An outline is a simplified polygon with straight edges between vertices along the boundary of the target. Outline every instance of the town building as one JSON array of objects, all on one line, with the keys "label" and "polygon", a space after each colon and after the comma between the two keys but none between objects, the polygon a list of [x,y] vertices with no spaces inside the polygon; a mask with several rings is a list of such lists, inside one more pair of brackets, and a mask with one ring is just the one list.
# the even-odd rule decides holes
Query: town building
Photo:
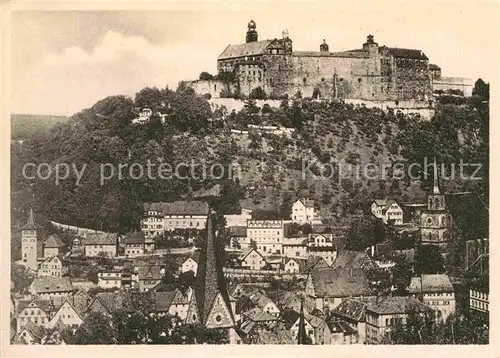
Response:
[{"label": "town building", "polygon": [[319,216],[317,212],[316,212],[314,200],[304,199],[306,198],[302,198],[294,202],[292,206],[292,212],[291,216],[292,222],[295,222],[301,225],[308,223],[312,223],[319,220]]},{"label": "town building", "polygon": [[331,266],[333,268],[342,268],[363,269],[368,269],[377,267],[367,252],[361,251],[346,250],[338,251],[337,257],[334,262]]},{"label": "town building", "polygon": [[313,233],[309,235],[307,244],[308,254],[310,256],[321,256],[330,267],[337,258],[337,249],[334,243],[333,235],[324,233],[320,234]]},{"label": "town building", "polygon": [[472,79],[467,78],[453,77],[446,77],[442,76],[440,67],[434,64],[429,64],[429,69],[431,76],[432,88],[434,94],[445,93],[450,93],[450,91],[459,91],[464,96],[471,96],[474,84]]},{"label": "town building", "polygon": [[285,237],[283,241],[283,246],[282,244],[283,252],[283,256],[291,258],[307,258],[308,254],[307,245],[307,237],[297,237],[289,238]]},{"label": "town building", "polygon": [[314,271],[308,275],[306,286],[306,294],[315,300],[316,308],[322,311],[326,309],[332,310],[340,304],[343,299],[348,298],[356,298],[369,297],[373,295],[369,282],[363,269],[343,268],[339,267],[334,269],[333,268]]},{"label": "town building", "polygon": [[480,314],[489,315],[490,304],[489,295],[489,275],[485,275],[479,279],[472,282],[469,286],[469,309],[474,312],[479,312]]},{"label": "town building", "polygon": [[283,271],[287,273],[297,273],[304,272],[307,260],[296,258],[286,257],[284,263],[284,267]]},{"label": "town building", "polygon": [[143,256],[145,253],[145,240],[143,232],[131,232],[126,234],[123,240],[123,243],[125,247],[125,256],[128,257]]},{"label": "town building", "polygon": [[438,173],[438,168],[435,160],[433,167],[434,171],[433,180],[434,181],[432,193],[427,196],[427,209],[422,211],[421,215],[420,230],[422,244],[430,244],[435,245],[441,248],[445,248],[448,244],[451,238],[451,215],[448,213],[447,208],[445,195],[441,193],[439,186]]},{"label": "town building", "polygon": [[242,208],[240,214],[234,214],[224,215],[224,217],[226,221],[226,227],[246,226],[247,221],[252,219],[252,210]]},{"label": "town building", "polygon": [[381,342],[389,330],[394,326],[398,324],[405,324],[409,313],[414,312],[418,314],[427,313],[431,310],[429,307],[413,297],[388,296],[382,299],[374,305],[369,305],[366,309],[366,343],[376,344]]},{"label": "town building", "polygon": [[207,219],[208,205],[205,201],[191,201],[162,202],[150,203],[144,203],[144,215],[141,221],[142,232],[148,237],[161,236],[167,231],[172,231],[176,229],[189,229],[202,230]]},{"label": "town building", "polygon": [[118,235],[113,233],[87,233],[85,238],[81,241],[84,247],[84,253],[86,257],[96,257],[102,255],[106,256],[110,258],[115,257],[117,253]]},{"label": "town building", "polygon": [[349,325],[353,329],[354,329],[357,337],[355,339],[349,335],[349,340],[359,343],[364,343],[366,339],[366,310],[369,303],[364,300],[345,298],[340,304],[330,311],[330,315],[336,322],[343,322]]},{"label": "town building", "polygon": [[264,256],[275,254],[283,254],[283,239],[284,235],[283,230],[283,220],[249,220],[247,223],[247,237],[250,242],[256,242],[257,250]]},{"label": "town building", "polygon": [[250,241],[247,236],[247,223],[245,222],[244,226],[230,226],[226,228],[227,231],[230,238],[228,245],[231,248],[235,248],[243,250],[249,249],[250,245]]},{"label": "town building", "polygon": [[192,271],[196,276],[196,274],[198,268],[198,264],[196,260],[192,257],[189,257],[182,263],[181,268],[181,272],[183,273]]},{"label": "town building", "polygon": [[455,311],[455,306],[456,306],[454,289],[447,274],[424,274],[418,277],[412,277],[410,282],[409,293],[422,301],[422,302],[438,312],[442,319],[444,320]]},{"label": "town building", "polygon": [[27,223],[21,229],[21,246],[22,264],[34,271],[37,271],[38,267],[38,251],[37,247],[38,243],[38,235],[40,228],[34,221],[34,214],[31,208]]},{"label": "town building", "polygon": [[184,291],[177,289],[171,291],[157,292],[154,293],[155,305],[155,312],[160,315],[168,314],[179,317],[183,322],[186,322],[191,300],[193,299],[194,291],[193,289],[189,287]]},{"label": "town building", "polygon": [[104,289],[109,289],[113,288],[120,289],[122,286],[122,270],[120,269],[113,269],[111,270],[107,270],[98,273],[98,286]]},{"label": "town building", "polygon": [[29,345],[41,344],[43,338],[46,334],[46,330],[45,328],[30,321],[22,327],[18,332],[13,341],[13,344],[18,345],[18,344]]},{"label": "town building", "polygon": [[62,277],[67,271],[67,267],[64,266],[61,260],[58,256],[53,256],[47,258],[41,263],[37,273],[37,277]]},{"label": "town building", "polygon": [[33,281],[29,287],[29,292],[34,295],[39,297],[40,299],[44,299],[49,300],[54,298],[68,295],[72,293],[73,289],[72,283],[70,277],[36,277]]},{"label": "town building", "polygon": [[64,247],[66,246],[59,237],[60,236],[53,234],[55,235],[50,235],[47,239],[43,244],[43,257],[46,258],[54,256],[56,256],[63,253]]},{"label": "town building", "polygon": [[40,326],[47,326],[49,323],[52,314],[55,310],[55,308],[51,301],[46,299],[37,299],[35,300],[19,300],[17,304],[17,327],[16,332],[21,332],[24,327],[30,322],[33,324]]},{"label": "town building", "polygon": [[[301,313],[294,310],[288,309],[290,310],[285,310],[280,318],[284,323],[285,329],[291,332],[294,339],[296,343],[299,335],[300,321]],[[310,338],[311,342],[313,342],[314,336],[314,328],[309,321],[304,319],[304,323],[306,335]]]},{"label": "town building", "polygon": [[404,212],[402,206],[394,200],[390,199],[378,199],[373,202],[371,206],[371,210],[374,216],[382,220],[385,224],[402,225],[404,221]]},{"label": "town building", "polygon": [[331,340],[331,344],[356,344],[360,343],[360,339],[355,329],[348,324],[344,321],[338,320],[329,320],[328,325],[330,332]]},{"label": "town building", "polygon": [[243,253],[239,260],[240,260],[242,269],[243,268],[253,270],[262,270],[267,263],[264,257],[256,250],[252,248],[250,248],[243,252]]},{"label": "town building", "polygon": [[56,310],[51,319],[47,327],[53,329],[57,324],[61,324],[69,327],[74,329],[84,323],[84,313],[78,309],[74,307],[70,300],[65,300],[63,304]]},{"label": "town building", "polygon": [[160,283],[163,276],[161,273],[161,268],[157,265],[146,265],[142,266],[137,266],[137,279],[139,291],[144,292],[149,290],[153,288]]}]

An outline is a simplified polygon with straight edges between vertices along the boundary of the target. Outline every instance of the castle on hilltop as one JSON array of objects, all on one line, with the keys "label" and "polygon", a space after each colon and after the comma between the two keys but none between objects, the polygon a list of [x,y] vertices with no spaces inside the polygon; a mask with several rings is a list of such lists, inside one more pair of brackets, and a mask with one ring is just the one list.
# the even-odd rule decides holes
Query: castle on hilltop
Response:
[{"label": "castle on hilltop", "polygon": [[259,40],[255,22],[251,20],[248,24],[245,43],[227,46],[217,59],[218,76],[213,79],[202,79],[188,83],[198,94],[209,94],[213,97],[230,97],[236,94],[246,96],[259,87],[269,96],[277,98],[286,96],[291,97],[300,95],[319,99],[359,99],[373,101],[404,101],[411,100],[427,102],[433,98],[434,65],[429,65],[429,59],[422,50],[379,46],[372,35],[368,35],[366,41],[361,48],[338,52],[331,52],[325,40],[319,45],[319,51],[294,51],[292,41],[287,30],[283,31],[281,39]]}]

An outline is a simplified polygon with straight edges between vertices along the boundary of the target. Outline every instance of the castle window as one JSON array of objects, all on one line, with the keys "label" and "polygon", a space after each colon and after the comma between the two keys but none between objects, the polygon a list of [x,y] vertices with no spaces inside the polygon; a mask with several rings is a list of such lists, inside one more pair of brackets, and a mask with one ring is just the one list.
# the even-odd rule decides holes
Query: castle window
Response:
[{"label": "castle window", "polygon": [[325,80],[325,78],[321,78],[321,81],[324,82]]},{"label": "castle window", "polygon": [[344,82],[342,81],[345,79],[341,78],[339,80],[340,82]]},{"label": "castle window", "polygon": [[362,82],[362,78],[358,78],[358,83],[361,83]]},{"label": "castle window", "polygon": [[307,80],[306,78],[303,78],[303,84],[306,84]]}]

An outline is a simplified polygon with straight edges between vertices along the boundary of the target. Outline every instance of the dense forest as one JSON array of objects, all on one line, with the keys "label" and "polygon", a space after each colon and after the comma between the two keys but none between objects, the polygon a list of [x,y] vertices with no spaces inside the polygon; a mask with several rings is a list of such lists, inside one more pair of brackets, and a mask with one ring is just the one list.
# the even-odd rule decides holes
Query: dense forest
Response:
[{"label": "dense forest", "polygon": [[[424,180],[415,186],[408,177],[374,180],[331,177],[300,177],[302,160],[314,162],[310,172],[318,174],[318,168],[325,163],[378,164],[401,163],[405,169],[411,163],[422,163],[435,157],[439,163],[449,164],[461,162],[482,163],[482,180],[449,180],[444,183],[448,191],[476,191],[488,202],[489,110],[485,92],[478,92],[476,83],[475,95],[452,103],[444,98],[436,106],[436,116],[428,122],[417,116],[347,104],[340,101],[322,102],[305,99],[284,100],[279,108],[257,107],[254,100],[248,98],[242,111],[229,113],[223,108],[212,110],[207,99],[182,86],[176,89],[143,88],[133,99],[123,96],[107,97],[52,128],[32,135],[22,143],[11,143],[11,190],[13,223],[23,221],[30,206],[51,220],[93,228],[123,232],[138,228],[144,201],[168,201],[191,197],[194,191],[220,184],[222,190],[219,198],[210,200],[223,213],[239,212],[241,200],[283,214],[290,210],[291,201],[298,196],[307,196],[317,200],[328,214],[336,215],[365,208],[370,199],[377,197],[397,197],[404,201],[421,200],[430,181]],[[144,175],[137,180],[128,175],[121,179],[115,176],[102,183],[100,170],[105,162],[115,166],[136,163],[146,164],[148,160],[156,165],[167,163],[174,167],[180,163],[203,162],[207,164],[219,163],[225,168],[223,177],[215,179],[203,175],[201,166],[195,169],[196,175],[184,175],[166,180],[151,179]],[[232,128],[245,129],[249,124],[270,124],[294,128],[295,132],[289,137],[251,131],[246,136],[230,133]],[[57,185],[50,173],[62,162],[84,171],[80,178],[73,170]],[[22,173],[25,163],[43,164],[40,173],[48,179],[26,179]],[[138,108],[151,108],[154,114],[146,125],[131,123],[138,115]],[[235,179],[228,176],[235,164],[241,168],[241,176]],[[162,124],[160,114],[166,115],[166,121]]]}]

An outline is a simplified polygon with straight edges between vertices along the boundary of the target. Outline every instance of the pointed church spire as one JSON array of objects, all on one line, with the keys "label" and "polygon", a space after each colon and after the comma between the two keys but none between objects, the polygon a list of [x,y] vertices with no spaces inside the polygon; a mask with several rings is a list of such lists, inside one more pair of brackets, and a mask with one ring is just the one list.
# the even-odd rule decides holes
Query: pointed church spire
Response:
[{"label": "pointed church spire", "polygon": [[200,322],[208,328],[217,327],[221,328],[234,326],[234,317],[231,308],[226,282],[223,271],[223,262],[222,258],[223,252],[215,239],[215,234],[212,220],[212,210],[209,208],[207,219],[206,232],[206,237],[201,248],[199,262],[196,277],[196,299],[198,307]]},{"label": "pointed church spire", "polygon": [[32,208],[30,208],[30,213],[28,219],[27,224],[22,227],[21,226],[21,230],[36,230],[40,227],[35,223],[34,218],[34,213]]},{"label": "pointed church spire", "polygon": [[307,335],[306,331],[304,313],[304,309],[303,304],[304,306],[304,299],[302,295],[301,298],[300,314],[299,319],[299,327],[297,340],[297,344],[302,345],[304,345],[309,344]]},{"label": "pointed church spire", "polygon": [[434,167],[434,171],[433,182],[434,180],[433,189],[433,194],[438,195],[440,194],[438,176],[438,169],[436,159],[436,157],[434,157],[434,164],[433,169]]}]

